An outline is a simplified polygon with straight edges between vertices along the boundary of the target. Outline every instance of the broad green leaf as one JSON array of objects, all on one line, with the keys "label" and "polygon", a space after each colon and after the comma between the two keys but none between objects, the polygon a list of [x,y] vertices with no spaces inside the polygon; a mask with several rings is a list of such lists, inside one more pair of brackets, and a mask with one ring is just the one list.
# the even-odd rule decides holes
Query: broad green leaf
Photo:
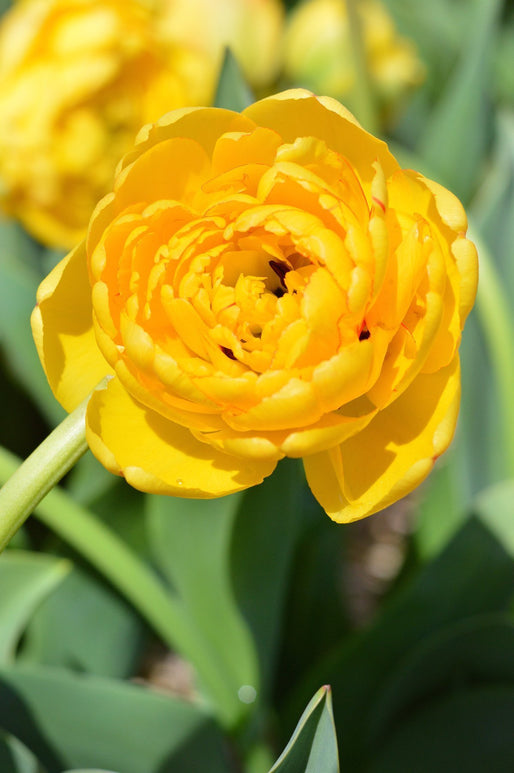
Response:
[{"label": "broad green leaf", "polygon": [[510,555],[514,558],[514,480],[508,480],[492,486],[482,492],[476,499],[474,503],[474,512],[487,526]]},{"label": "broad green leaf", "polygon": [[[224,725],[233,726],[240,718],[245,708],[233,684],[226,681],[225,676],[211,659],[211,653],[204,639],[199,636],[180,600],[168,590],[152,569],[120,538],[88,510],[80,506],[57,485],[38,505],[34,514],[87,560],[124,595],[165,642],[191,662],[213,702],[213,710]],[[19,460],[5,449],[1,449],[0,477],[5,481],[19,467]]]},{"label": "broad green leaf", "polygon": [[[420,502],[417,513],[416,528],[413,537],[418,556],[423,561],[433,557],[445,546],[461,525],[465,515],[464,503],[460,501],[462,486],[458,486],[455,448],[451,448],[446,457],[440,461],[419,493]],[[444,511],[444,517],[440,516]]]},{"label": "broad green leaf", "polygon": [[468,199],[476,185],[477,175],[491,129],[487,95],[490,79],[490,70],[499,13],[502,5],[501,0],[478,0],[473,4],[474,20],[471,34],[463,38],[461,58],[440,99],[427,123],[418,148],[419,152],[437,172],[442,182],[447,185],[461,198]]},{"label": "broad green leaf", "polygon": [[[147,503],[148,534],[153,557],[159,568],[179,595],[200,636],[209,643],[214,661],[238,691],[243,686],[243,700],[251,700],[252,688],[257,691],[256,700],[266,700],[270,692],[272,675],[275,671],[289,571],[298,534],[305,528],[306,511],[313,502],[311,495],[305,503],[306,483],[298,462],[283,459],[273,475],[243,494],[210,501],[149,497]],[[316,518],[326,517],[316,508]]]},{"label": "broad green leaf", "polygon": [[38,608],[27,626],[19,657],[25,662],[67,667],[79,671],[120,678],[132,675],[135,661],[141,645],[142,624],[136,613],[118,594],[92,574],[75,567],[60,585]]},{"label": "broad green leaf", "polygon": [[146,500],[147,521],[150,544],[156,563],[178,594],[189,617],[199,636],[207,642],[211,651],[212,668],[220,672],[236,696],[240,688],[249,687],[244,694],[259,693],[259,677],[255,649],[247,626],[236,605],[230,578],[230,541],[240,499],[238,495],[211,500],[197,500],[150,496]]},{"label": "broad green leaf", "polygon": [[479,340],[464,336],[464,352],[471,356],[464,358],[463,378],[472,383],[472,402],[463,403],[464,415],[469,416],[468,424],[479,429],[480,435],[476,432],[467,438],[468,455],[475,458],[473,477],[479,483],[478,490],[489,484],[514,476],[514,404],[512,400],[512,385],[514,381],[514,319],[511,300],[514,290],[514,274],[511,248],[514,231],[511,214],[514,194],[514,115],[504,112],[497,121],[497,141],[491,167],[470,212],[480,238],[477,243],[481,260],[479,285],[476,310],[486,346]]},{"label": "broad green leaf", "polygon": [[[337,647],[349,628],[349,619],[341,588],[342,563],[345,556],[346,541],[352,528],[344,528],[330,520],[308,491],[305,482],[298,480],[296,494],[305,492],[304,501],[292,507],[295,527],[297,532],[296,543],[291,544],[290,551],[294,546],[294,557],[288,575],[287,602],[284,607],[280,624],[281,637],[279,659],[274,671],[275,677],[274,694],[287,694],[311,669],[312,665]],[[302,519],[302,509],[306,510]]]},{"label": "broad green leaf", "polygon": [[240,112],[254,101],[253,95],[243,76],[237,60],[229,48],[226,48],[224,57],[217,86],[216,94],[214,102],[215,106]]},{"label": "broad green leaf", "polygon": [[37,263],[35,255],[36,247],[20,230],[10,223],[3,223],[0,227],[0,343],[6,354],[13,373],[49,420],[54,423],[62,419],[64,413],[52,395],[35,349],[30,326],[30,316],[36,300],[36,291],[41,277],[36,267]]},{"label": "broad green leaf", "polygon": [[75,467],[70,476],[68,490],[73,499],[93,512],[141,556],[146,557],[149,552],[144,515],[145,495],[131,487],[123,480],[109,472],[88,451]]},{"label": "broad green leaf", "polygon": [[15,738],[8,734],[4,734],[0,729],[0,770],[3,773],[45,773],[34,756]]},{"label": "broad green leaf", "polygon": [[339,769],[337,742],[331,701],[330,688],[325,686],[318,691],[311,700],[300,719],[291,739],[272,769],[269,773],[338,773]]},{"label": "broad green leaf", "polygon": [[97,768],[128,773],[187,773],[197,770],[212,773],[227,773],[228,765],[223,740],[215,726],[203,710],[189,703],[137,686],[95,677],[73,675],[65,671],[47,667],[20,666],[0,670],[0,727],[14,735],[34,753],[49,773],[57,773],[70,768]]},{"label": "broad green leaf", "polygon": [[[286,599],[289,587],[292,560],[300,536],[311,530],[312,521],[326,518],[307,488],[301,464],[296,460],[283,459],[274,473],[258,486],[250,489],[242,496],[231,536],[230,565],[226,568],[230,573],[237,604],[249,626],[259,655],[263,698],[267,699],[277,667],[277,655],[285,619]],[[307,606],[311,599],[307,596],[305,600]]]},{"label": "broad green leaf", "polygon": [[368,724],[368,743],[370,748],[377,749],[387,744],[387,738],[397,730],[407,716],[439,695],[442,699],[452,693],[457,685],[459,690],[484,686],[491,684],[504,685],[514,684],[514,623],[505,616],[480,616],[454,624],[421,641],[388,676],[386,684],[372,712]]},{"label": "broad green leaf", "polygon": [[7,550],[0,558],[0,664],[4,665],[10,663],[14,658],[17,644],[35,609],[63,580],[71,569],[71,565],[69,561],[35,553]]},{"label": "broad green leaf", "polygon": [[[68,491],[78,503],[86,507],[90,507],[96,501],[100,500],[108,495],[117,484],[124,483],[104,468],[91,452],[87,452],[79,461],[70,473],[67,483]],[[124,507],[116,508],[111,506],[111,511],[124,511]],[[117,497],[123,497],[123,492],[117,490]]]},{"label": "broad green leaf", "polygon": [[387,682],[388,675],[423,638],[434,634],[452,623],[477,615],[504,611],[509,606],[514,582],[514,561],[484,523],[471,517],[442,553],[430,564],[424,567],[384,605],[375,624],[365,631],[343,641],[340,651],[314,670],[302,692],[312,687],[314,681],[331,683],[334,691],[334,702],[338,725],[341,730],[340,752],[343,769],[356,770],[363,764],[368,752],[365,741],[366,729],[371,709]]},{"label": "broad green leaf", "polygon": [[468,773],[484,773],[488,771],[496,773],[511,773],[514,769],[514,737],[512,731],[512,719],[514,715],[514,686],[491,685],[474,689],[460,689],[457,685],[453,692],[443,698],[437,698],[417,708],[407,715],[390,736],[380,754],[368,769],[372,773],[435,773],[453,773],[459,769]]}]

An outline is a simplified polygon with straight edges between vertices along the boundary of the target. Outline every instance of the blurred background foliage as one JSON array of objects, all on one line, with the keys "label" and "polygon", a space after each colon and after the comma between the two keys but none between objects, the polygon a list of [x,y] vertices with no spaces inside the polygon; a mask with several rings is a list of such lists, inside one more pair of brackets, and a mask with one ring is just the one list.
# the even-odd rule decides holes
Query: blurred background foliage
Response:
[{"label": "blurred background foliage", "polygon": [[[345,3],[310,2],[310,10],[288,1],[278,69],[263,91],[301,84],[322,91],[349,82],[347,93],[332,93],[351,106],[364,124],[386,138],[404,165],[422,170],[454,191],[465,204],[482,263],[479,297],[463,338],[463,402],[456,441],[420,490],[381,514],[348,526],[333,525],[310,495],[298,463],[286,460],[259,488],[220,500],[205,502],[143,496],[104,471],[89,453],[40,507],[0,559],[0,768],[3,773],[54,773],[74,769],[106,769],[124,773],[185,773],[190,771],[266,773],[293,736],[273,771],[363,773],[452,773],[457,767],[470,773],[511,773],[514,768],[514,630],[513,625],[514,527],[514,5],[510,0],[385,0],[383,12],[391,15],[373,34],[380,57],[397,35],[402,42],[398,78],[387,86],[374,79],[370,44],[342,51],[353,31],[339,29],[332,5],[340,15]],[[39,281],[64,252],[38,243],[13,218],[0,221],[0,443],[12,453],[25,457],[64,415],[48,388],[33,345],[28,321]],[[240,110],[252,97],[235,57],[225,59],[215,98],[217,104]],[[328,14],[299,31],[300,56],[286,48],[302,12]],[[93,558],[94,544],[110,546],[102,563]],[[73,523],[83,524],[82,540],[70,537]],[[354,69],[335,78],[340,62]],[[10,468],[7,455],[0,465],[4,479]],[[339,746],[338,762],[331,700]]]}]

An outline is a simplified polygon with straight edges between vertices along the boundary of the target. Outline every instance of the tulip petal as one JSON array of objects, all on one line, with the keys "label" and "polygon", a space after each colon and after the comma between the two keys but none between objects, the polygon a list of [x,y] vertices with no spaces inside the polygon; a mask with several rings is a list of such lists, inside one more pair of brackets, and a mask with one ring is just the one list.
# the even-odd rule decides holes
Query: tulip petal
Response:
[{"label": "tulip petal", "polygon": [[141,129],[136,139],[136,148],[124,157],[118,169],[118,173],[143,153],[157,144],[172,138],[186,137],[195,141],[201,145],[206,152],[210,156],[220,136],[226,132],[249,132],[255,128],[255,123],[248,118],[238,113],[220,108],[189,107],[174,110],[166,114],[153,124],[148,124]]},{"label": "tulip petal", "polygon": [[375,173],[373,165],[378,160],[383,168],[386,178],[398,168],[398,164],[389,151],[386,144],[361,128],[352,114],[335,100],[327,97],[317,97],[310,92],[303,89],[292,89],[256,102],[244,110],[242,114],[260,125],[276,130],[282,137],[285,142],[294,142],[298,136],[312,136],[325,141],[329,147],[347,158],[356,169],[363,182],[371,183]]},{"label": "tulip petal", "polygon": [[449,366],[434,374],[420,375],[402,396],[375,417],[367,427],[335,448],[303,458],[309,485],[315,496],[333,520],[340,522],[348,522],[362,518],[382,509],[411,491],[428,475],[436,459],[448,446],[451,441],[457,420],[460,392],[460,374],[459,361],[457,357]]},{"label": "tulip petal", "polygon": [[107,375],[113,372],[98,348],[93,330],[91,296],[84,245],[83,242],[59,263],[40,285],[37,295],[38,304],[33,311],[31,322],[35,343],[49,383],[57,399],[67,411],[72,411],[97,385]]},{"label": "tulip petal", "polygon": [[86,433],[88,444],[99,461],[113,473],[124,476],[129,484],[142,491],[191,498],[209,498],[221,496],[248,488],[259,483],[274,470],[276,460],[255,460],[241,459],[221,452],[197,440],[188,429],[179,426],[141,405],[127,393],[117,378],[112,378],[106,389],[95,391],[88,405]]}]

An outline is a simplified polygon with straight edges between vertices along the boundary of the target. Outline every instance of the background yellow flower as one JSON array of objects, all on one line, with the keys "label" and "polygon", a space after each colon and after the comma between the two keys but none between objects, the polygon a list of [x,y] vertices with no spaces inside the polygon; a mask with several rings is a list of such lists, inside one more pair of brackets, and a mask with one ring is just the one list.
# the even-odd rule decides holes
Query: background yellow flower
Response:
[{"label": "background yellow flower", "polygon": [[82,236],[94,206],[111,186],[115,165],[132,144],[141,126],[174,108],[186,105],[210,104],[214,95],[225,43],[232,44],[252,73],[252,82],[261,86],[275,74],[279,51],[277,44],[282,21],[281,7],[277,2],[255,3],[220,2],[214,25],[202,3],[174,3],[158,0],[21,0],[3,19],[0,34],[0,200],[5,211],[18,218],[37,239],[49,245],[71,248]]},{"label": "background yellow flower", "polygon": [[176,46],[172,48],[160,42],[153,9],[137,0],[21,0],[4,19],[0,35],[0,176],[4,208],[19,218],[36,237],[47,244],[70,247],[81,238],[94,205],[110,186],[115,165],[132,142],[141,124],[176,106],[201,102],[211,96],[204,84],[208,63],[198,53]]},{"label": "background yellow flower", "polygon": [[[296,83],[311,89],[317,93],[324,93],[343,100],[351,109],[356,99],[357,80],[355,66],[355,45],[345,0],[306,0],[296,6],[290,16],[284,43],[284,66],[286,74]],[[423,81],[424,69],[412,41],[398,34],[392,19],[381,0],[360,0],[355,4],[362,30],[365,58],[374,89],[384,108],[389,111],[407,90]]]}]

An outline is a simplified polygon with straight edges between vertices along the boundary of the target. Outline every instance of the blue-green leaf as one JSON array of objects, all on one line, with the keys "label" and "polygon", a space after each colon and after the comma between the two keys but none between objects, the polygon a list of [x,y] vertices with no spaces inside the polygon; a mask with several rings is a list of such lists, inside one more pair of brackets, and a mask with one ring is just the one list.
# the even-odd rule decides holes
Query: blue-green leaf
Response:
[{"label": "blue-green leaf", "polygon": [[10,367],[17,378],[47,418],[52,422],[60,421],[65,414],[52,395],[40,363],[32,337],[30,322],[30,316],[36,301],[36,293],[41,277],[37,268],[37,247],[20,230],[10,223],[3,223],[0,227],[0,343],[6,353]]},{"label": "blue-green leaf", "polygon": [[[149,496],[146,507],[149,538],[155,561],[181,599],[186,612],[201,638],[207,642],[211,650],[212,668],[216,669],[232,687],[234,697],[244,688],[242,695],[255,697],[259,691],[258,667],[254,645],[247,626],[236,604],[230,578],[230,545],[233,526],[240,500],[238,495],[208,501]],[[242,697],[241,711],[247,699]]]},{"label": "blue-green leaf", "polygon": [[482,773],[489,771],[496,773],[511,773],[514,769],[514,737],[512,731],[512,718],[514,714],[514,687],[490,685],[476,689],[456,689],[442,698],[437,698],[408,713],[388,739],[380,755],[368,769],[372,773],[435,773],[452,773],[458,769],[469,773]]},{"label": "blue-green leaf", "polygon": [[514,582],[514,561],[494,535],[481,520],[470,518],[446,548],[433,562],[426,566],[397,592],[382,609],[374,625],[367,630],[345,639],[337,652],[315,669],[301,692],[312,688],[314,682],[331,682],[334,692],[335,712],[342,735],[340,742],[341,765],[352,771],[364,766],[369,750],[366,741],[366,730],[372,708],[386,684],[388,675],[422,639],[454,623],[477,615],[505,611],[510,604]]},{"label": "blue-green leaf", "polygon": [[24,662],[41,663],[72,668],[79,671],[120,678],[131,676],[141,645],[141,634],[143,626],[136,612],[114,591],[93,574],[75,567],[55,591],[43,601],[28,623],[19,656]]},{"label": "blue-green leaf", "polygon": [[485,490],[476,498],[473,509],[475,513],[495,536],[509,554],[514,558],[514,480],[510,479],[494,485]]},{"label": "blue-green leaf", "polygon": [[72,567],[69,561],[40,554],[9,550],[0,557],[0,664],[5,665],[13,660],[18,642],[30,618],[36,608],[48,594],[62,582]]},{"label": "blue-green leaf", "polygon": [[23,742],[43,764],[48,773],[57,773],[70,768],[97,768],[128,773],[186,773],[196,770],[212,773],[227,773],[228,765],[223,739],[213,723],[203,710],[192,704],[137,686],[95,677],[73,675],[63,670],[46,667],[19,666],[0,670],[0,726]]},{"label": "blue-green leaf", "polygon": [[337,743],[331,700],[330,687],[324,686],[318,691],[311,700],[300,719],[291,739],[275,764],[269,773],[338,773],[339,765]]},{"label": "blue-green leaf", "polygon": [[442,182],[447,185],[462,198],[468,199],[476,184],[477,174],[491,129],[490,120],[491,113],[488,103],[488,91],[491,63],[499,15],[502,5],[501,0],[480,0],[474,4],[473,30],[469,36],[464,38],[461,58],[427,124],[418,149],[420,153],[438,174]]},{"label": "blue-green leaf", "polygon": [[239,65],[235,57],[229,48],[226,48],[224,57],[217,86],[216,94],[214,102],[215,106],[240,112],[254,101],[253,95],[243,76]]},{"label": "blue-green leaf", "polygon": [[514,623],[505,615],[481,615],[449,626],[422,640],[390,673],[380,697],[373,709],[368,724],[368,745],[375,751],[386,745],[388,737],[395,733],[407,715],[413,713],[439,695],[442,699],[455,689],[459,690],[480,688],[491,684],[502,685],[514,685]]}]

